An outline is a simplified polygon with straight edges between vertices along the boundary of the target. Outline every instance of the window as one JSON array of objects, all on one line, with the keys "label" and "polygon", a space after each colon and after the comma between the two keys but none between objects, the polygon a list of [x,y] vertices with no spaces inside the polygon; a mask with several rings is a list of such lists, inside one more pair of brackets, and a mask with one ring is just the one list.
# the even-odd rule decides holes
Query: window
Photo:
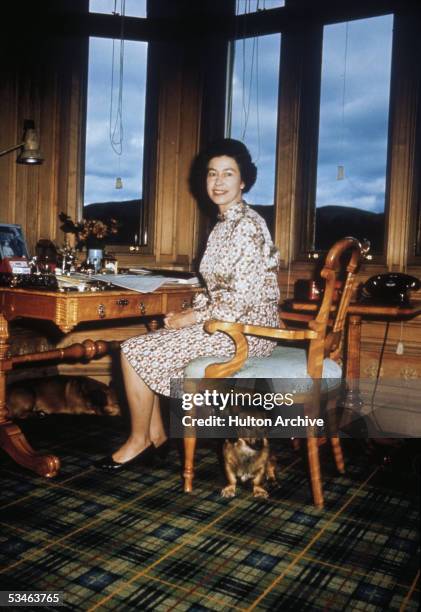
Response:
[{"label": "window", "polygon": [[146,0],[119,0],[118,2],[115,0],[90,0],[89,6],[90,12],[95,13],[112,14],[115,12],[121,14],[123,11],[126,16],[146,18]]},{"label": "window", "polygon": [[[87,104],[84,194],[84,217],[104,219],[116,218],[119,223],[118,235],[110,237],[109,241],[118,244],[138,244],[141,234],[140,221],[141,217],[145,104],[147,43],[138,41],[124,41],[90,37],[89,43],[89,58]],[[107,13],[124,10],[126,15],[146,16],[145,2],[132,1],[120,2],[100,0],[90,0],[90,11]]]},{"label": "window", "polygon": [[256,184],[245,197],[248,203],[258,206],[270,229],[273,228],[275,180],[277,116],[280,51],[281,34],[275,34],[235,41],[231,91],[231,110],[226,131],[231,137],[241,140],[246,144],[258,168],[258,174]]},{"label": "window", "polygon": [[282,7],[285,5],[285,0],[236,0],[236,15],[252,13],[257,11],[270,9]]},{"label": "window", "polygon": [[317,177],[315,248],[325,250],[335,241],[346,234],[370,240],[372,253],[383,253],[385,227],[385,202],[391,59],[393,16],[388,15],[379,17],[324,26],[319,139]]}]

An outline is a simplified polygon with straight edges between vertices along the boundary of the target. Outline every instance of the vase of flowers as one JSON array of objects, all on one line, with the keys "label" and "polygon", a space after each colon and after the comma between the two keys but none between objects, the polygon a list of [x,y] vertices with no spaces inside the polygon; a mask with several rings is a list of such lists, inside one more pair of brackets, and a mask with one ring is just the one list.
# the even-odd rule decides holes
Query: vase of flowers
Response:
[{"label": "vase of flowers", "polygon": [[76,238],[76,248],[79,249],[85,247],[87,251],[87,262],[92,270],[93,268],[97,273],[101,268],[107,237],[117,233],[118,229],[118,225],[116,219],[111,219],[107,221],[92,219],[83,219],[76,224],[69,216],[62,212],[59,214],[59,218],[62,223],[60,227],[64,232],[74,234]]}]

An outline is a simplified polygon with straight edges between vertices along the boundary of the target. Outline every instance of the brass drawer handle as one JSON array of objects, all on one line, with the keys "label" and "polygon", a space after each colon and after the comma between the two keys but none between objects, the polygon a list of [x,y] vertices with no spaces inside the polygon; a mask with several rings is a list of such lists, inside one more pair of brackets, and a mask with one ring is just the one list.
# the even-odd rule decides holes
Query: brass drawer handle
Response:
[{"label": "brass drawer handle", "polygon": [[183,300],[181,307],[182,310],[184,310],[188,309],[192,307],[192,301],[186,298],[186,299]]},{"label": "brass drawer handle", "polygon": [[116,302],[118,306],[127,306],[129,304],[129,300],[126,298],[122,298],[118,299],[117,302]]},{"label": "brass drawer handle", "polygon": [[102,319],[106,317],[106,310],[104,305],[103,304],[99,304],[97,309],[99,317]]},{"label": "brass drawer handle", "polygon": [[139,305],[140,313],[142,316],[146,314],[146,307],[144,303],[142,302],[140,302]]}]

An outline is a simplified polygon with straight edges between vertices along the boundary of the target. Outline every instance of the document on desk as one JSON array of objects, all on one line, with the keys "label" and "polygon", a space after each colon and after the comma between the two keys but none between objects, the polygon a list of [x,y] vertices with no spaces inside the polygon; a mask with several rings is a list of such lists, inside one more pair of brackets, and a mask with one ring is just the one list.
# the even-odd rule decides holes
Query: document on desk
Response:
[{"label": "document on desk", "polygon": [[148,293],[154,291],[163,285],[169,284],[178,285],[197,285],[199,282],[197,278],[191,279],[177,279],[177,278],[152,275],[143,276],[130,274],[118,274],[105,276],[101,274],[90,277],[94,280],[102,281],[106,280],[116,286],[142,293]]}]

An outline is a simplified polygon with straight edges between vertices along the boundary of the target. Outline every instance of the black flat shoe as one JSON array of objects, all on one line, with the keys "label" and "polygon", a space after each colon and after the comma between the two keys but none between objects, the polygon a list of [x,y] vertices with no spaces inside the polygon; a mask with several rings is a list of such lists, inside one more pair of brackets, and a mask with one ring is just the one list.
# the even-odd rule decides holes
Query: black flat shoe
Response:
[{"label": "black flat shoe", "polygon": [[94,466],[98,469],[111,472],[117,472],[129,467],[142,464],[145,465],[150,464],[153,459],[155,448],[151,445],[139,453],[129,460],[125,462],[116,462],[111,455],[105,457],[94,463]]},{"label": "black flat shoe", "polygon": [[162,461],[166,460],[169,453],[171,449],[171,443],[169,439],[166,440],[166,441],[157,447],[154,447],[155,455],[158,459]]}]

